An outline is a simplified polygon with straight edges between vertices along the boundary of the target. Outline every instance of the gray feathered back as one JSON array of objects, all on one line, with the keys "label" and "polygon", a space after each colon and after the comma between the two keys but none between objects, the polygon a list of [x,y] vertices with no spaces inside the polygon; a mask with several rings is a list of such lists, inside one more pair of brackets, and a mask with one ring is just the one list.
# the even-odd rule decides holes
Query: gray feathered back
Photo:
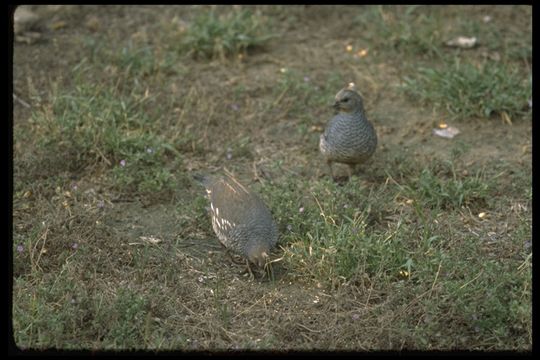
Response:
[{"label": "gray feathered back", "polygon": [[336,96],[334,106],[338,112],[329,122],[324,132],[320,137],[319,148],[324,157],[329,161],[351,164],[362,163],[372,156],[377,146],[377,135],[372,124],[366,117],[361,96],[349,86],[339,91]]},{"label": "gray feathered back", "polygon": [[210,211],[213,229],[221,243],[226,247],[252,261],[259,258],[264,253],[268,254],[271,249],[276,245],[278,238],[278,230],[270,211],[259,196],[248,189],[231,176],[227,175],[222,176],[196,175],[193,177],[204,185],[210,202]]}]

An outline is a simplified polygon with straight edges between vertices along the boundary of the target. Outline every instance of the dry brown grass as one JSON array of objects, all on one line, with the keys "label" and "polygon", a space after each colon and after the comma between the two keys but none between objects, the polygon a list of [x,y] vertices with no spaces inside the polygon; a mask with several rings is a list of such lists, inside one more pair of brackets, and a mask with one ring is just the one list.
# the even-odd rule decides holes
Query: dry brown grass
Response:
[{"label": "dry brown grass", "polygon": [[[527,241],[531,241],[531,164],[530,113],[515,118],[511,127],[496,119],[470,118],[455,121],[462,133],[451,142],[431,135],[431,129],[448,115],[406,98],[398,87],[420,62],[426,66],[440,63],[437,53],[471,62],[496,51],[525,74],[527,60],[511,57],[528,49],[514,34],[530,32],[530,7],[450,7],[446,9],[344,6],[242,6],[269,21],[269,31],[278,36],[236,57],[197,60],[181,52],[178,42],[197,14],[210,10],[209,6],[35,7],[41,39],[31,44],[15,43],[14,92],[32,108],[14,103],[13,274],[13,319],[15,343],[21,348],[225,350],[230,349],[304,350],[498,349],[531,350],[531,259]],[[275,215],[282,236],[274,254],[274,276],[250,280],[241,267],[231,262],[212,233],[202,189],[190,181],[192,172],[215,172],[228,168],[246,185],[261,193]],[[372,161],[345,186],[330,183],[317,147],[319,134],[332,113],[329,106],[336,91],[352,80],[361,88],[369,116],[378,131],[380,145]],[[452,28],[485,30],[479,25],[484,14],[492,14],[492,26],[510,28],[510,45],[503,47],[492,39],[481,49],[460,52],[442,47],[440,42]],[[58,124],[67,115],[81,115],[76,140]],[[419,25],[418,37],[399,37],[401,28]],[[464,202],[448,198],[444,192],[458,187]],[[421,171],[440,182],[421,184]],[[367,49],[367,56],[353,56],[360,49]],[[96,125],[100,115],[105,117],[104,127]],[[485,189],[472,180],[477,175]],[[436,24],[438,32],[427,36]]]}]

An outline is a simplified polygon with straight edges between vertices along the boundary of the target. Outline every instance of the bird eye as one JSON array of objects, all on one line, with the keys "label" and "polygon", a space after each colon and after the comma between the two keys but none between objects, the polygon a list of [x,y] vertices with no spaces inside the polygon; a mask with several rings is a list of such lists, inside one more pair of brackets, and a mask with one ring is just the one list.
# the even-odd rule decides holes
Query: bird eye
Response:
[{"label": "bird eye", "polygon": [[345,102],[348,102],[349,100],[349,98],[346,98],[341,101]]}]

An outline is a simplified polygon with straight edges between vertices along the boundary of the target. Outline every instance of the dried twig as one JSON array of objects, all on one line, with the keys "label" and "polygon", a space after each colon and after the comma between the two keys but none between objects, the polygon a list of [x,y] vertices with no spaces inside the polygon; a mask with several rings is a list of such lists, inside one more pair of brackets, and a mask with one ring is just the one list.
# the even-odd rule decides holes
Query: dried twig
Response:
[{"label": "dried twig", "polygon": [[312,194],[315,199],[320,210],[320,214],[325,220],[325,222],[328,222],[327,219],[330,219],[333,224],[336,225],[336,224],[335,220],[331,217],[329,216],[327,217],[324,212],[321,205],[320,204],[317,198],[313,192]]},{"label": "dried twig", "polygon": [[461,286],[460,289],[462,289],[467,286],[478,278],[483,272],[483,268],[475,277],[466,283]]},{"label": "dried twig", "polygon": [[22,105],[27,108],[31,108],[31,105],[26,102],[13,93],[13,99],[20,103]]},{"label": "dried twig", "polygon": [[436,282],[440,273],[441,268],[442,264],[442,262],[440,262],[436,275],[431,288],[429,294],[428,298],[430,298],[432,294]]},{"label": "dried twig", "polygon": [[323,331],[319,330],[314,330],[307,327],[306,326],[299,323],[296,324],[296,325],[305,329],[311,332],[316,333],[320,333]]},{"label": "dried twig", "polygon": [[[41,256],[45,251],[44,249],[47,238],[47,233],[48,235],[49,228],[47,227],[44,232],[42,236],[37,240],[33,248],[33,252],[31,253],[34,253],[38,244],[40,240],[43,240],[42,245],[36,260],[36,261],[32,263],[33,267],[38,268],[41,270],[41,268],[39,265],[40,260]],[[31,256],[31,261],[33,258],[33,256]]]}]

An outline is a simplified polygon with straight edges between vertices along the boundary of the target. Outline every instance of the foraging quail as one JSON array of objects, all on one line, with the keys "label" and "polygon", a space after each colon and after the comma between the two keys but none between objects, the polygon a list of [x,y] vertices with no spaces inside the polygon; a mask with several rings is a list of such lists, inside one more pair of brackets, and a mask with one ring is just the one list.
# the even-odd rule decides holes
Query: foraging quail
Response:
[{"label": "foraging quail", "polygon": [[349,165],[349,177],[351,176],[355,165],[364,162],[372,156],[375,150],[377,143],[377,135],[371,122],[368,121],[365,114],[362,97],[356,91],[354,84],[350,83],[348,87],[342,89],[336,95],[333,107],[337,110],[337,114],[330,120],[324,132],[320,137],[319,148],[329,167],[331,175],[334,179],[332,164],[334,162],[343,163]]},{"label": "foraging quail", "polygon": [[271,249],[276,245],[278,238],[278,229],[269,210],[262,200],[257,195],[246,188],[231,176],[220,176],[216,177],[210,176],[197,175],[193,177],[204,185],[210,201],[210,211],[213,229],[221,243],[227,248],[237,253],[261,268],[265,265]]}]

